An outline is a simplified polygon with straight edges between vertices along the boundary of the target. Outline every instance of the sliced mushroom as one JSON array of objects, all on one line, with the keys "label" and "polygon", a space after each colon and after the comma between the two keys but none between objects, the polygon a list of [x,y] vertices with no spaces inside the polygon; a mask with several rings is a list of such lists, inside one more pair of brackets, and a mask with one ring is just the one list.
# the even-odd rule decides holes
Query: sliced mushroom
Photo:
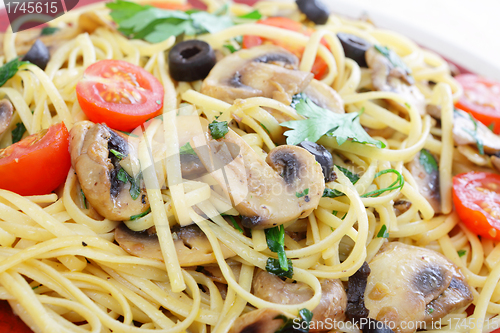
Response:
[{"label": "sliced mushroom", "polygon": [[138,198],[134,200],[130,194],[131,182],[124,183],[118,179],[121,170],[120,159],[112,153],[111,148],[124,156],[129,155],[131,148],[127,139],[104,125],[84,121],[76,124],[70,132],[70,149],[72,165],[76,173],[82,189],[88,201],[100,215],[111,220],[129,220],[131,216],[138,214],[147,210],[149,206],[144,186],[140,185],[140,193]]},{"label": "sliced mushroom", "polygon": [[[176,226],[172,228],[172,232],[174,239],[174,244],[179,262],[182,267],[188,267],[208,264],[212,264],[217,262],[210,243],[208,239],[198,226],[194,225],[190,225],[184,227]],[[122,222],[115,230],[115,239],[120,246],[129,254],[139,257],[164,261],[156,232],[154,227],[140,232],[132,231]],[[235,256],[234,252],[221,243],[219,243],[225,259]]]},{"label": "sliced mushroom", "polygon": [[[312,289],[302,282],[292,283],[284,281],[275,275],[262,270],[256,274],[253,283],[253,294],[258,297],[270,302],[278,304],[298,304],[306,301],[312,298],[314,293]],[[347,297],[343,286],[339,279],[321,279],[322,296],[319,305],[313,310],[312,327],[320,327],[320,325],[313,323],[342,321],[345,317],[345,313],[347,302]]]},{"label": "sliced mushroom", "polygon": [[500,171],[500,157],[496,156],[498,155],[493,155],[491,158],[491,160],[492,164],[497,171]]},{"label": "sliced mushroom", "polygon": [[[364,298],[366,307],[369,311],[369,317],[384,322],[392,322],[390,327],[396,327],[395,332],[404,333],[414,332],[418,325],[425,321],[430,323],[459,308],[466,306],[472,302],[472,293],[463,275],[455,265],[439,253],[425,248],[412,246],[397,242],[391,242],[383,245],[380,251],[370,262],[371,273],[368,277]],[[435,306],[438,310],[429,315],[428,310],[431,306]]]},{"label": "sliced mushroom", "polygon": [[[456,109],[454,113],[453,136],[455,142],[458,146],[469,145],[476,145],[479,140],[483,145],[485,153],[492,154],[500,152],[500,136],[495,134],[486,126],[479,121],[475,121],[470,117],[468,113],[458,109]],[[475,137],[471,135],[475,133]]]},{"label": "sliced mushroom", "polygon": [[[379,91],[385,91],[398,93],[411,103],[416,107],[420,115],[424,115],[426,103],[425,98],[418,88],[414,84],[414,80],[410,73],[406,72],[403,68],[394,66],[392,62],[380,52],[375,49],[375,47],[372,47],[366,51],[366,60],[369,67],[372,71],[371,75],[373,88]],[[406,106],[389,99],[389,102],[403,112],[407,112]]]},{"label": "sliced mushroom", "polygon": [[439,171],[436,167],[429,173],[425,166],[421,164],[420,154],[415,157],[407,166],[408,169],[413,176],[416,182],[418,189],[420,193],[430,204],[434,210],[435,214],[441,213],[441,203],[440,186]]},{"label": "sliced mushroom", "polygon": [[298,66],[298,58],[284,49],[273,45],[264,45],[248,49],[244,49],[224,58],[216,64],[204,81],[201,89],[202,93],[219,99],[232,104],[237,99],[243,99],[262,96],[275,99],[285,104],[290,105],[292,96],[304,90],[314,76],[310,73],[296,70]]},{"label": "sliced mushroom", "polygon": [[6,99],[2,99],[0,102],[0,134],[1,134],[6,130],[9,128],[12,118],[14,110],[14,109],[10,101]]},{"label": "sliced mushroom", "polygon": [[394,209],[396,216],[398,216],[404,213],[410,209],[412,205],[412,202],[405,200],[399,200],[394,202]]},{"label": "sliced mushroom", "polygon": [[286,312],[268,308],[262,309],[251,311],[243,315],[236,319],[228,333],[275,333],[284,323],[284,317],[292,320],[295,318]]},{"label": "sliced mushroom", "polygon": [[313,79],[309,84],[304,90],[303,93],[308,97],[317,105],[321,107],[332,111],[340,114],[345,113],[344,106],[344,102],[340,96],[334,89],[320,81]]},{"label": "sliced mushroom", "polygon": [[[208,149],[194,148],[205,167],[212,176],[232,199],[235,207],[242,216],[242,223],[246,228],[261,229],[270,228],[300,218],[308,216],[317,206],[324,190],[325,184],[321,167],[312,155],[304,149],[296,146],[282,145],[270,151],[265,162],[238,134],[230,129],[226,136],[218,140],[213,140],[207,130]],[[224,166],[223,172],[216,172],[221,168],[216,166]]]}]

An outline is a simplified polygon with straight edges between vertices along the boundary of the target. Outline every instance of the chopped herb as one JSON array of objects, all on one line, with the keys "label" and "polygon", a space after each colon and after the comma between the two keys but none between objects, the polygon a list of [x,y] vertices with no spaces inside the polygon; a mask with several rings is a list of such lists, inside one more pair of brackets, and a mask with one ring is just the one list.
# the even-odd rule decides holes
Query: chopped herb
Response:
[{"label": "chopped herb", "polygon": [[307,141],[316,142],[324,135],[335,137],[338,145],[341,145],[350,138],[354,142],[365,144],[372,144],[379,148],[384,148],[385,144],[380,141],[375,140],[368,135],[360,123],[359,118],[362,113],[354,113],[338,114],[320,107],[313,103],[307,96],[296,105],[296,112],[309,119],[284,122],[281,126],[293,129],[288,131],[283,134],[287,137],[287,144],[292,145],[296,145],[303,141]]},{"label": "chopped herb", "polygon": [[387,227],[384,223],[381,228],[377,234],[377,238],[387,238],[389,237],[389,233],[387,229]]},{"label": "chopped herb", "polygon": [[18,72],[20,66],[24,64],[29,64],[29,62],[25,61],[21,61],[19,57],[16,58],[8,62],[4,65],[0,67],[0,87],[2,86],[11,78]]},{"label": "chopped herb", "polygon": [[428,308],[427,311],[430,315],[431,314],[434,312],[434,309],[432,308]]},{"label": "chopped herb", "polygon": [[255,10],[251,12],[244,15],[238,16],[238,18],[243,19],[254,20],[258,20],[262,18],[262,17],[261,13],[257,10]]},{"label": "chopped herb", "polygon": [[229,219],[231,220],[232,224],[236,230],[237,230],[242,234],[244,233],[243,229],[239,226],[234,217],[230,215],[228,215]]},{"label": "chopped herb", "polygon": [[84,208],[86,209],[88,208],[87,206],[87,202],[86,197],[82,189],[80,190],[81,194],[81,195],[83,199]]},{"label": "chopped herb", "polygon": [[140,218],[145,216],[151,212],[151,208],[150,207],[145,211],[136,215],[134,215],[130,217],[130,221],[132,221]]},{"label": "chopped herb", "polygon": [[284,241],[285,237],[284,226],[283,225],[272,228],[264,230],[266,235],[267,244],[270,250],[278,254],[279,262],[280,266],[283,271],[288,271],[289,269],[288,263],[284,247]]},{"label": "chopped herb", "polygon": [[406,102],[405,101],[405,105],[409,110],[411,108],[410,104]]},{"label": "chopped herb", "polygon": [[266,264],[266,271],[280,277],[292,278],[293,276],[293,267],[291,259],[287,259],[287,270],[284,270],[281,265],[279,259],[272,258],[268,258]]},{"label": "chopped herb", "polygon": [[25,127],[24,123],[21,122],[16,124],[16,128],[12,130],[11,134],[12,138],[12,143],[15,143],[20,141],[26,131],[26,127]]},{"label": "chopped herb", "polygon": [[111,9],[111,17],[117,23],[119,31],[132,38],[137,39],[142,39],[152,43],[157,43],[163,41],[172,36],[178,36],[182,34],[191,35],[199,35],[205,33],[214,33],[225,29],[234,25],[233,20],[227,14],[227,7],[223,7],[215,13],[211,14],[204,11],[193,10],[185,12],[176,10],[170,10],[158,8],[148,5],[142,5],[126,1],[118,0],[105,5]]},{"label": "chopped herb", "polygon": [[397,175],[397,179],[390,185],[386,188],[372,191],[362,195],[361,197],[367,198],[368,197],[376,197],[385,192],[400,189],[404,186],[404,178],[397,170],[393,169],[387,169],[377,173],[374,178],[378,178],[380,176],[384,174],[391,173],[393,173]]},{"label": "chopped herb", "polygon": [[338,213],[339,212],[335,210],[333,211],[332,212],[333,215],[337,215]]},{"label": "chopped herb", "polygon": [[209,128],[212,138],[217,140],[225,137],[229,130],[228,127],[228,122],[226,121],[219,122],[215,119],[210,125],[209,123]]},{"label": "chopped herb", "polygon": [[347,215],[347,211],[342,217],[341,220],[344,220]]},{"label": "chopped herb", "polygon": [[489,130],[493,132],[495,127],[495,122],[492,122],[488,127]]},{"label": "chopped herb", "polygon": [[186,144],[180,147],[180,155],[196,155],[196,153],[190,144],[190,142],[187,142]]},{"label": "chopped herb", "polygon": [[374,48],[388,59],[394,67],[399,67],[401,68],[409,74],[411,74],[411,71],[406,65],[403,61],[395,52],[391,50],[386,47],[378,45],[374,45]]},{"label": "chopped herb", "polygon": [[32,287],[32,290],[34,290],[40,287],[42,285],[40,285]]},{"label": "chopped herb", "polygon": [[127,157],[123,154],[114,149],[110,149],[110,152],[119,159],[121,160]]},{"label": "chopped herb", "polygon": [[135,177],[135,179],[131,176],[122,168],[120,168],[117,174],[116,178],[122,182],[125,183],[130,182],[131,186],[129,191],[132,198],[135,200],[139,197],[141,191],[140,188],[140,182],[142,175],[141,173],[136,179]]},{"label": "chopped herb", "polygon": [[226,48],[232,53],[234,53],[238,51],[232,44],[225,44],[222,46]]},{"label": "chopped herb", "polygon": [[264,124],[260,123],[260,125],[268,134],[272,134],[270,132]]},{"label": "chopped herb", "polygon": [[[352,184],[356,184],[360,177],[356,174],[343,167],[337,166],[338,169],[350,180]],[[339,191],[333,189],[325,188],[323,195],[323,197],[335,198],[336,197],[344,196],[345,194]]]},{"label": "chopped herb", "polygon": [[283,320],[283,323],[280,327],[275,333],[285,333],[290,332],[305,333],[309,333],[310,323],[314,314],[309,310],[304,308],[299,311],[299,318],[292,319],[283,315],[279,315],[273,319],[279,319]]},{"label": "chopped herb", "polygon": [[457,252],[459,256],[460,257],[464,257],[462,256],[466,255],[466,250],[465,250],[461,249],[463,250],[458,250]]},{"label": "chopped herb", "polygon": [[309,191],[309,188],[306,188],[306,189],[299,193],[300,192],[296,192],[296,197],[299,198],[303,197],[307,195],[308,195]]},{"label": "chopped herb", "polygon": [[462,128],[465,132],[472,136],[476,142],[476,144],[478,148],[480,154],[482,155],[486,154],[484,152],[484,145],[481,138],[478,135],[478,131],[477,133],[478,126],[477,122],[473,117],[471,114],[468,114],[470,118],[474,125],[474,131],[469,130],[471,129],[466,128]]},{"label": "chopped herb", "polygon": [[47,35],[51,35],[58,31],[60,29],[56,27],[44,27],[41,31],[41,35],[43,36]]},{"label": "chopped herb", "polygon": [[82,241],[82,245],[83,247],[87,247],[88,245],[86,242]]},{"label": "chopped herb", "polygon": [[420,163],[424,168],[427,174],[430,174],[436,171],[438,171],[438,165],[436,160],[432,154],[427,150],[426,149],[422,149],[420,153],[419,160]]}]

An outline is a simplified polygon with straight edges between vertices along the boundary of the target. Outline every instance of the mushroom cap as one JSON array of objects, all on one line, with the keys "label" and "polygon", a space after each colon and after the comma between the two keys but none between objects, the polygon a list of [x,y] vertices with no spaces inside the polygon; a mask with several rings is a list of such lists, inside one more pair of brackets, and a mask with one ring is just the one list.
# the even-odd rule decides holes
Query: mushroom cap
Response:
[{"label": "mushroom cap", "polygon": [[[205,167],[233,201],[236,209],[242,216],[242,224],[246,227],[256,229],[267,229],[300,218],[308,216],[318,205],[323,193],[325,185],[321,167],[312,154],[300,147],[285,145],[277,147],[270,151],[265,162],[238,134],[230,129],[226,136],[218,140],[213,140],[207,130],[208,149],[194,148]],[[219,165],[224,166],[221,172],[215,172],[220,170]]]},{"label": "mushroom cap", "polygon": [[299,61],[297,57],[283,48],[272,45],[263,45],[236,52],[224,58],[217,63],[204,81],[201,89],[202,93],[219,99],[232,104],[237,99],[243,99],[262,96],[275,99],[289,106],[292,96],[304,90],[314,76],[310,73],[297,70]]},{"label": "mushroom cap", "polygon": [[[182,227],[176,226],[171,229],[174,236],[174,244],[179,262],[181,267],[188,267],[201,265],[212,264],[217,262],[210,243],[208,239],[198,226],[192,225]],[[154,230],[146,230],[138,232],[133,231],[126,226],[125,223],[121,223],[115,230],[115,239],[120,246],[129,254],[139,257],[164,261],[158,238]],[[219,243],[225,259],[235,256],[234,252],[221,243]]]},{"label": "mushroom cap", "polygon": [[124,184],[116,179],[117,166],[113,162],[114,155],[110,153],[108,149],[121,147],[121,153],[127,156],[131,149],[127,140],[117,133],[111,130],[107,126],[84,121],[76,124],[70,131],[70,150],[72,165],[77,175],[81,187],[87,200],[98,213],[108,219],[118,221],[129,220],[131,216],[146,211],[149,206],[144,188],[136,201],[130,196],[130,182]]},{"label": "mushroom cap", "polygon": [[[426,311],[429,304],[436,302],[443,304],[449,303],[447,307],[447,313],[441,313],[443,316],[460,306],[464,306],[472,301],[472,295],[464,277],[457,267],[442,255],[434,251],[425,248],[408,245],[397,242],[391,242],[383,245],[380,251],[369,263],[371,269],[364,295],[365,304],[371,318],[384,322],[395,322],[396,332],[405,333],[415,332],[411,328],[410,322],[414,323],[413,327],[427,318]],[[439,298],[444,297],[453,279],[461,282],[461,288],[469,291],[462,293],[461,302],[456,299],[447,298],[447,302]],[[406,325],[401,326],[404,321]]]},{"label": "mushroom cap", "polygon": [[10,101],[6,99],[2,99],[0,102],[0,134],[4,132],[10,125],[10,123],[12,119],[14,109]]},{"label": "mushroom cap", "polygon": [[331,87],[320,81],[313,79],[305,89],[304,88],[303,94],[310,98],[312,102],[321,107],[329,110],[335,113],[341,114],[345,113],[344,107],[344,103],[342,99],[338,93]]}]

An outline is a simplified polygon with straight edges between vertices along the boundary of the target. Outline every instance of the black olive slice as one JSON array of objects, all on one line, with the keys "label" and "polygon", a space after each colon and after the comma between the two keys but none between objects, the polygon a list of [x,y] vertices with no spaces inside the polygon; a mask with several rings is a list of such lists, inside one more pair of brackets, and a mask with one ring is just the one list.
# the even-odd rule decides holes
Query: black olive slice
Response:
[{"label": "black olive slice", "polygon": [[22,61],[28,61],[33,64],[34,64],[43,70],[45,69],[50,59],[50,54],[48,49],[42,41],[37,39],[33,45],[27,53],[23,56]]},{"label": "black olive slice", "polygon": [[205,79],[214,66],[216,62],[215,52],[208,43],[198,40],[188,40],[175,45],[170,52],[168,57],[170,74],[173,79],[177,81],[181,81],[190,82]]},{"label": "black olive slice", "polygon": [[323,2],[319,0],[296,0],[296,3],[300,11],[307,16],[308,19],[316,24],[325,24],[328,20],[330,12]]},{"label": "black olive slice", "polygon": [[298,146],[304,148],[314,156],[317,162],[321,165],[323,173],[325,178],[325,182],[329,182],[333,180],[332,178],[333,164],[333,158],[330,152],[323,146],[319,144],[312,142],[308,141],[304,141],[300,143],[299,142]]},{"label": "black olive slice", "polygon": [[346,57],[356,61],[360,67],[368,67],[366,62],[365,55],[366,51],[372,46],[369,42],[357,36],[341,32],[337,34],[337,35],[342,45]]}]

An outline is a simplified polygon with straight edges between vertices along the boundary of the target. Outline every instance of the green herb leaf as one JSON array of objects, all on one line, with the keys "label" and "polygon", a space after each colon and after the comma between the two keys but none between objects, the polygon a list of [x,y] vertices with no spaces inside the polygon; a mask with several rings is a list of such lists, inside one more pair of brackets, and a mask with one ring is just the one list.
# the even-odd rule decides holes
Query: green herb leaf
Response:
[{"label": "green herb leaf", "polygon": [[374,45],[374,48],[388,59],[394,67],[399,67],[401,68],[409,74],[411,74],[411,69],[407,67],[405,63],[402,60],[395,52],[391,50],[386,47],[378,45]]},{"label": "green herb leaf", "polygon": [[427,174],[430,174],[436,171],[438,171],[438,165],[436,160],[432,154],[427,150],[426,149],[422,149],[420,153],[419,160],[420,163],[424,168]]},{"label": "green herb leaf", "polygon": [[260,125],[268,134],[272,134],[270,132],[264,124],[260,123]]},{"label": "green herb leaf", "polygon": [[279,259],[272,258],[268,258],[266,264],[266,271],[280,277],[293,278],[293,267],[291,259],[287,259],[287,265],[288,269],[284,270],[281,265]]},{"label": "green herb leaf", "polygon": [[53,34],[59,30],[60,30],[59,28],[55,27],[44,27],[43,29],[42,27],[41,34],[43,36],[47,35],[51,35]]},{"label": "green herb leaf", "polygon": [[11,78],[18,72],[20,66],[24,64],[29,64],[29,62],[25,61],[21,61],[19,57],[8,62],[4,65],[0,67],[0,87],[2,86]]},{"label": "green herb leaf", "polygon": [[303,141],[307,141],[316,142],[324,135],[335,137],[339,146],[349,139],[355,142],[366,144],[372,144],[379,148],[384,148],[385,146],[381,141],[375,140],[369,136],[359,122],[359,117],[362,113],[356,113],[338,114],[320,107],[315,104],[308,98],[300,100],[296,107],[297,113],[309,118],[304,120],[290,121],[282,123],[281,126],[293,129],[284,133],[287,138],[287,144],[292,145],[296,145]]},{"label": "green herb leaf", "polygon": [[482,155],[486,154],[484,152],[484,145],[481,138],[478,135],[478,131],[477,133],[478,126],[477,122],[469,112],[470,121],[471,120],[473,122],[474,126],[474,131],[469,130],[471,129],[466,128],[462,128],[465,132],[472,136],[476,142],[477,147],[480,154]]},{"label": "green herb leaf", "polygon": [[21,122],[16,124],[16,128],[13,129],[11,133],[12,139],[12,143],[16,143],[20,141],[26,131],[26,129],[24,123]]},{"label": "green herb leaf", "polygon": [[261,19],[262,17],[261,13],[257,10],[255,10],[251,12],[244,15],[238,16],[238,17],[242,19],[257,20]]},{"label": "green herb leaf", "polygon": [[224,44],[223,47],[227,48],[231,53],[236,53],[234,52],[239,51],[231,44]]},{"label": "green herb leaf", "polygon": [[213,122],[209,124],[209,128],[212,138],[217,140],[225,137],[229,130],[228,127],[228,122],[226,121],[219,122],[215,119]]},{"label": "green herb leaf", "polygon": [[187,142],[186,144],[180,147],[180,155],[196,155],[196,153],[190,144],[190,142]]},{"label": "green herb leaf", "polygon": [[214,33],[226,29],[234,24],[230,17],[226,15],[228,6],[221,8],[217,13],[211,14],[203,11],[193,10],[185,12],[176,10],[170,10],[158,8],[148,5],[142,5],[126,1],[118,0],[105,5],[111,9],[111,17],[118,25],[118,30],[131,38],[138,39],[143,39],[152,43],[157,43],[163,41],[172,36],[178,36],[182,34],[191,35],[197,35],[205,33]]},{"label": "green herb leaf", "polygon": [[130,219],[132,221],[140,218],[145,216],[151,212],[151,208],[149,207],[147,210],[139,214],[131,216]]},{"label": "green herb leaf", "polygon": [[135,200],[136,200],[139,196],[141,192],[140,185],[140,181],[142,177],[142,173],[136,178],[135,179],[131,176],[122,168],[120,168],[116,176],[117,179],[124,183],[130,182],[130,188],[129,192],[134,201]]},{"label": "green herb leaf", "polygon": [[130,180],[128,179],[131,178],[125,170],[121,168],[118,172],[117,175],[117,179],[122,182],[125,183],[126,183]]},{"label": "green herb leaf", "polygon": [[387,229],[387,227],[384,223],[381,228],[377,234],[377,238],[387,238],[389,237],[389,233]]},{"label": "green herb leaf", "polygon": [[466,255],[466,250],[460,249],[462,250],[458,250],[457,252],[459,256],[460,257],[464,257],[462,256]]},{"label": "green herb leaf", "polygon": [[32,290],[34,290],[40,287],[42,285],[40,285],[32,287]]},{"label": "green herb leaf", "polygon": [[80,190],[84,205],[85,210],[86,209],[88,208],[87,206],[87,202],[86,197],[82,189]]},{"label": "green herb leaf", "polygon": [[230,215],[228,215],[229,219],[231,220],[232,224],[236,230],[237,230],[242,234],[244,233],[243,229],[239,226],[234,217]]},{"label": "green herb leaf", "polygon": [[431,314],[434,312],[434,309],[432,308],[428,308],[427,311],[430,315]]},{"label": "green herb leaf", "polygon": [[372,191],[362,195],[361,197],[376,197],[385,192],[400,189],[404,186],[404,178],[397,170],[393,169],[387,169],[377,173],[374,178],[376,178],[384,174],[391,173],[392,173],[396,174],[397,178],[393,183],[386,188]]},{"label": "green herb leaf", "polygon": [[492,122],[488,127],[489,130],[493,132],[495,127],[495,122]]},{"label": "green herb leaf", "polygon": [[[279,315],[273,319],[279,319],[283,320],[283,324],[280,327],[275,333],[287,333],[291,332],[304,333],[309,333],[310,323],[314,314],[309,310],[304,308],[299,311],[299,317],[294,319],[287,317],[283,315]],[[297,323],[297,318],[299,320]]]},{"label": "green herb leaf", "polygon": [[[357,174],[353,173],[347,169],[340,166],[336,165],[339,170],[350,180],[352,184],[356,184],[357,182],[360,178]],[[325,189],[322,197],[327,197],[332,198],[344,196],[345,194],[337,190],[326,188]]]},{"label": "green herb leaf", "polygon": [[284,226],[282,225],[273,228],[267,229],[265,231],[267,243],[270,250],[278,254],[279,262],[282,270],[287,272],[289,268],[288,263],[284,247],[284,241],[285,237]]},{"label": "green herb leaf", "polygon": [[110,152],[119,159],[121,160],[127,157],[123,154],[114,149],[110,149]]},{"label": "green herb leaf", "polygon": [[296,107],[300,102],[301,100],[305,100],[309,97],[303,93],[298,93],[292,97],[292,101],[290,105],[292,108],[296,109]]},{"label": "green herb leaf", "polygon": [[300,192],[296,192],[296,197],[299,198],[303,197],[307,195],[308,195],[309,191],[309,188],[306,188],[306,189],[299,193]]}]

